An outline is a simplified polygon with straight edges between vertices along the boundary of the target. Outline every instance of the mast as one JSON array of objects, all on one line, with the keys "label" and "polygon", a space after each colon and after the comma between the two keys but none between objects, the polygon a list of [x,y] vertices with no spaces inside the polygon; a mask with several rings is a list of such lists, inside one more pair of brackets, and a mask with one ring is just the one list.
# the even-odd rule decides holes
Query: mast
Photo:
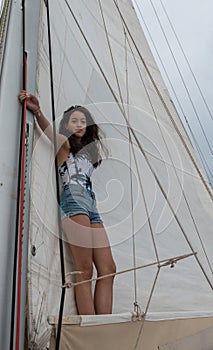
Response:
[{"label": "mast", "polygon": [[[14,259],[15,243],[15,224],[17,212],[16,208],[18,172],[19,139],[21,123],[21,106],[18,101],[18,93],[22,87],[22,82],[23,60],[22,55],[23,49],[22,24],[23,14],[20,2],[5,1],[5,10],[7,5],[9,15],[4,22],[8,24],[4,28],[4,32],[1,33],[4,40],[4,49],[1,53],[1,84],[0,107],[0,135],[1,139],[0,156],[1,161],[0,178],[1,185],[0,189],[1,193],[0,199],[1,203],[0,223],[1,227],[0,235],[1,243],[0,253],[1,265],[0,280],[1,278],[0,301],[0,306],[1,310],[0,315],[0,335],[2,348],[7,349],[15,347],[16,313],[11,312],[12,308],[16,311],[17,305],[16,298],[12,298],[12,289],[16,295],[17,289],[17,276],[12,279],[15,263]],[[28,228],[30,198],[29,189],[29,172],[25,172],[25,195],[24,226],[22,242],[20,244],[22,248],[21,276],[20,284],[21,288],[20,311],[20,341],[16,348],[23,348],[24,344],[25,320],[26,294],[26,282],[28,247],[28,238],[29,226]],[[26,10],[27,14],[26,23],[26,30],[28,34],[26,38],[26,47],[30,63],[30,67],[28,77],[28,86],[31,91],[35,91],[35,84],[39,18],[39,2],[30,3]],[[25,155],[28,151],[28,162],[32,151],[33,129],[33,120],[31,115],[27,113],[27,130],[28,138],[27,150],[25,146]],[[12,318],[14,318],[14,325],[13,323],[14,335],[11,328]]]}]

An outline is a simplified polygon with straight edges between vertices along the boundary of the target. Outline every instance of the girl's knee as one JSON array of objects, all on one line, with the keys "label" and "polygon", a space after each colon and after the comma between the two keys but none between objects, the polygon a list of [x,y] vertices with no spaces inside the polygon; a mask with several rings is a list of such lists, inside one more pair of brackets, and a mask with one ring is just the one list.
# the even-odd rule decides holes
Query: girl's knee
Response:
[{"label": "girl's knee", "polygon": [[[112,261],[111,261],[107,264],[105,266],[101,266],[98,270],[98,275],[100,276],[114,274],[116,273],[116,265],[113,259]],[[114,278],[114,276],[111,277]]]},{"label": "girl's knee", "polygon": [[81,272],[81,274],[77,275],[76,274],[76,278],[78,276],[77,280],[78,279],[85,280],[91,279],[93,274],[93,266],[92,262],[86,262],[81,264],[77,266],[76,265],[76,270]]}]

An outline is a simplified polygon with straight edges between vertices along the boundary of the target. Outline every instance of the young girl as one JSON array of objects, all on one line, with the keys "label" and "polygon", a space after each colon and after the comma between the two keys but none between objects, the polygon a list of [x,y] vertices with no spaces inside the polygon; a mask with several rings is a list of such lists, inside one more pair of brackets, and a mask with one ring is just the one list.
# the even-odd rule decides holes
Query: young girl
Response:
[{"label": "young girl", "polygon": [[[60,200],[62,224],[62,228],[70,247],[76,271],[80,271],[80,274],[75,275],[76,282],[92,279],[93,263],[96,268],[98,276],[108,275],[115,272],[116,267],[113,259],[106,232],[101,219],[97,210],[95,195],[92,189],[92,184],[90,178],[94,169],[98,167],[101,163],[100,145],[102,146],[101,139],[99,133],[99,128],[95,123],[90,113],[85,107],[77,106],[73,106],[63,113],[64,114],[60,124],[59,133],[56,134],[57,150],[57,160],[59,168],[59,172],[63,183],[63,188]],[[75,293],[77,308],[79,314],[107,314],[112,313],[112,299],[113,277],[107,277],[96,282],[94,296],[94,301],[92,295],[91,283],[87,282],[75,287]],[[41,111],[38,99],[34,96],[22,90],[19,95],[20,102],[26,101],[27,107],[35,116],[40,127],[49,139],[53,142],[53,129],[50,124]]]}]

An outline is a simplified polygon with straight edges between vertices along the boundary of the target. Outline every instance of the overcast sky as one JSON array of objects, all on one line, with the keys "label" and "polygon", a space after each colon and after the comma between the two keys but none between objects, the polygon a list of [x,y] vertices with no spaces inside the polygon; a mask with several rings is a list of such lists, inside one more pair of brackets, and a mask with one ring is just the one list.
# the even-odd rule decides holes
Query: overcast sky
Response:
[{"label": "overcast sky", "polygon": [[[210,115],[201,96],[172,29],[169,20],[170,20],[187,58],[208,106],[213,115],[213,20],[213,0],[133,0],[133,2],[137,2],[144,20],[140,21],[160,68],[161,64],[147,32],[147,26],[150,33],[168,73],[180,101],[193,131],[205,156],[212,173],[213,173],[213,156],[199,124],[194,109],[195,108],[202,125],[205,130],[208,141],[213,150],[213,123]],[[184,80],[193,102],[194,108],[192,106],[181,79],[167,44],[157,17],[158,16],[166,35]],[[168,87],[175,103],[175,98],[168,83]],[[162,72],[165,82],[167,79],[164,72],[162,68]],[[213,178],[211,175],[211,181],[213,185]],[[166,16],[162,3],[167,13]],[[156,16],[153,5],[157,13]],[[137,10],[136,3],[134,8]]]},{"label": "overcast sky", "polygon": [[[146,25],[141,21],[145,34],[147,25],[152,37],[170,78],[187,117],[197,140],[205,156],[212,173],[213,173],[213,156],[203,134],[195,113],[180,77],[171,54],[167,45],[152,5],[153,4],[162,25],[180,69],[182,75],[189,91],[192,100],[206,134],[207,138],[213,149],[213,122],[199,92],[179,46],[169,23],[168,16],[173,26],[201,90],[204,96],[212,114],[213,114],[213,25],[213,0],[131,0],[137,2]],[[153,47],[152,42],[149,40],[150,46],[160,67],[162,67]],[[175,103],[175,98],[169,84],[167,86]],[[163,9],[162,4],[165,7],[168,17]],[[167,79],[162,69],[165,82]],[[213,185],[213,178],[211,175],[211,181]],[[136,3],[134,8],[137,10]],[[147,40],[149,36],[147,33]],[[1,6],[2,0],[0,1]],[[138,16],[140,17],[139,11]]]}]

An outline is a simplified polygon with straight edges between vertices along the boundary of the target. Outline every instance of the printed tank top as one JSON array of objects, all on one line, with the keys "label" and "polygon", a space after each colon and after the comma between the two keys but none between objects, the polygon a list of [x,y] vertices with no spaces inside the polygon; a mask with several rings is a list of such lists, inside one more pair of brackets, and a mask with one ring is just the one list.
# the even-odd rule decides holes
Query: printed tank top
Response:
[{"label": "printed tank top", "polygon": [[88,155],[86,154],[76,154],[74,157],[72,153],[70,153],[67,159],[59,168],[59,173],[61,177],[63,184],[63,188],[65,185],[74,184],[79,184],[84,187],[91,190],[92,189],[92,185],[90,179],[91,176],[93,172],[94,168]]}]

